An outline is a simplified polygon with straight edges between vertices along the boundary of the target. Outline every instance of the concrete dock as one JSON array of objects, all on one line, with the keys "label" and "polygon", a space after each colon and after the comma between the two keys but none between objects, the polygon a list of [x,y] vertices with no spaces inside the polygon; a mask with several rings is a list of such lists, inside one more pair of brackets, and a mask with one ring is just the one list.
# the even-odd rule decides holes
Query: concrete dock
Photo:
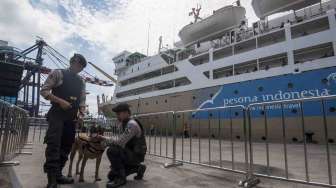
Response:
[{"label": "concrete dock", "polygon": [[[169,168],[163,168],[163,164],[171,161],[171,160],[147,154],[145,163],[148,167],[143,181],[135,181],[132,176],[128,177],[128,183],[125,187],[158,187],[162,188],[179,187],[186,187],[190,188],[199,187],[238,187],[238,182],[244,179],[245,174],[234,173],[218,169],[188,164],[182,166]],[[44,155],[45,146],[42,142],[45,130],[40,131],[36,130],[34,135],[31,134],[28,141],[33,144],[28,146],[23,151],[32,152],[32,155],[19,155],[14,160],[19,161],[20,165],[12,167],[0,168],[0,188],[41,188],[45,187],[47,180],[42,167],[45,160]],[[199,139],[191,139],[192,151],[190,151],[190,139],[183,140],[183,151],[182,148],[182,140],[177,138],[176,152],[177,150],[177,159],[186,161],[190,160],[190,153],[192,157],[192,161],[199,161],[200,156],[203,164],[219,165],[220,161],[218,140],[211,140],[211,161],[208,157],[209,152],[207,139],[201,140],[201,144],[198,143]],[[326,183],[328,180],[326,164],[324,153],[325,147],[322,145],[313,144],[308,146],[309,167],[309,176],[311,180]],[[75,184],[71,185],[66,185],[59,186],[65,188],[77,187],[86,188],[104,188],[107,181],[106,176],[109,170],[109,163],[105,153],[100,168],[100,176],[103,181],[94,182],[95,160],[89,160],[85,170],[85,183],[79,183],[77,175]],[[303,161],[302,148],[300,144],[288,145],[288,151],[289,178],[305,179],[305,170]],[[269,170],[270,174],[284,177],[285,173],[283,155],[283,149],[281,144],[270,144],[270,166]],[[149,153],[165,155],[166,151],[171,155],[171,138],[163,139],[156,139],[147,137],[148,148],[150,148]],[[257,187],[262,188],[294,188],[319,187],[308,185],[293,183],[265,178],[260,178],[261,182]],[[254,146],[254,151],[255,170],[259,173],[267,173],[265,149],[265,145],[257,142]],[[243,142],[234,142],[234,168],[240,170],[245,170],[244,161]],[[231,143],[227,141],[223,141],[221,145],[222,157],[222,166],[226,168],[232,168],[232,162]],[[335,145],[331,145],[332,179],[335,183],[336,169],[336,150]],[[64,169],[64,174],[67,175],[67,169]],[[169,145],[166,150],[165,145]],[[200,145],[201,151],[198,150]]]}]

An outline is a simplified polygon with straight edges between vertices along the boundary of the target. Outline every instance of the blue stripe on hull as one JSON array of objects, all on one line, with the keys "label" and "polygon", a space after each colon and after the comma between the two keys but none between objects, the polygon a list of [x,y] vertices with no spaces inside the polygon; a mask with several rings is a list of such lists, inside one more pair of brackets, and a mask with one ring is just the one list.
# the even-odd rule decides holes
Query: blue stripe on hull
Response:
[{"label": "blue stripe on hull", "polygon": [[[199,109],[228,106],[243,105],[245,106],[252,103],[269,102],[274,101],[295,99],[333,95],[336,95],[336,67],[332,67],[330,68],[322,69],[293,74],[279,76],[262,79],[223,85],[213,97],[211,100],[204,101],[199,107]],[[322,115],[322,107],[321,102],[306,102],[302,105],[304,116],[317,116]],[[300,104],[296,103],[284,105],[284,113],[286,117],[291,116],[296,116],[300,115]],[[267,116],[272,117],[280,117],[282,113],[280,105],[269,105],[265,107]],[[326,102],[325,110],[328,115],[336,115],[334,111],[336,104],[336,100],[330,100]],[[262,117],[262,106],[255,106],[252,113],[253,117]],[[220,112],[213,112],[211,117],[219,117],[219,113],[222,118],[228,118],[230,113],[228,110]],[[193,115],[197,118],[208,118],[210,114],[203,112],[199,112]],[[241,117],[242,113],[237,113],[238,109],[233,109],[231,113],[231,117]]]}]

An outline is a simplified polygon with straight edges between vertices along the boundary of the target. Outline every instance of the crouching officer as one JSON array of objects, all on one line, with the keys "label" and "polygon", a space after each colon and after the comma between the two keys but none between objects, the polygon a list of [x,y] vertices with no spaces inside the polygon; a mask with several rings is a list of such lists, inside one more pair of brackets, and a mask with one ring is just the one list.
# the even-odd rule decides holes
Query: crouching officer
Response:
[{"label": "crouching officer", "polygon": [[45,99],[50,100],[52,105],[47,115],[47,120],[49,125],[44,141],[47,145],[45,153],[46,160],[44,166],[44,172],[47,173],[48,179],[48,183],[47,188],[56,188],[58,184],[70,184],[74,182],[73,178],[68,178],[62,175],[62,170],[67,160],[73,143],[75,139],[76,120],[79,113],[82,118],[85,110],[85,83],[78,74],[80,72],[86,67],[86,60],[81,54],[75,54],[70,60],[70,66],[68,69],[56,70],[50,73],[44,84],[41,88],[41,94]]},{"label": "crouching officer", "polygon": [[118,105],[112,109],[116,113],[119,124],[119,128],[122,134],[117,138],[115,137],[109,138],[101,136],[104,145],[109,146],[107,150],[107,155],[109,160],[111,164],[111,170],[108,175],[109,180],[110,180],[107,184],[107,188],[113,188],[121,186],[126,184],[126,177],[131,174],[136,173],[138,174],[133,179],[139,180],[143,178],[144,173],[146,169],[145,165],[141,164],[144,160],[147,148],[144,134],[143,127],[139,121],[131,118],[131,112],[127,103],[123,103]]}]

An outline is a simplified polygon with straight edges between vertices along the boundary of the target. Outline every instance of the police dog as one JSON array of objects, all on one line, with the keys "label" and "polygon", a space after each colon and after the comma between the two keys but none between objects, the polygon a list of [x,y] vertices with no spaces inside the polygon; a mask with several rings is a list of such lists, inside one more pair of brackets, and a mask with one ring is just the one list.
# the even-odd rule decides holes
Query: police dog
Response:
[{"label": "police dog", "polygon": [[[86,133],[79,133],[74,142],[70,155],[70,161],[69,166],[68,177],[72,177],[72,168],[73,160],[76,154],[77,151],[79,155],[78,160],[76,166],[76,175],[80,174],[79,175],[79,182],[83,182],[84,180],[84,169],[86,165],[87,160],[90,159],[96,159],[95,180],[96,181],[100,181],[99,174],[99,168],[101,161],[102,156],[106,148],[101,145],[101,141],[98,139],[98,135],[102,135],[104,134],[104,130],[102,127],[98,127],[92,126],[89,131],[89,135]],[[79,165],[82,160],[81,168],[79,172]]]}]

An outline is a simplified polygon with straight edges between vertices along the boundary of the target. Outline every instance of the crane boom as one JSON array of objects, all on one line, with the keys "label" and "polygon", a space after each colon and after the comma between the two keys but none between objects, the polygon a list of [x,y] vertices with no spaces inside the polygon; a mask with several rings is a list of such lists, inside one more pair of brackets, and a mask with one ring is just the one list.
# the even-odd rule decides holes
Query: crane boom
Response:
[{"label": "crane boom", "polygon": [[117,80],[108,74],[97,66],[92,63],[93,62],[87,62],[91,65],[97,70],[112,81],[112,82],[117,83]]}]

